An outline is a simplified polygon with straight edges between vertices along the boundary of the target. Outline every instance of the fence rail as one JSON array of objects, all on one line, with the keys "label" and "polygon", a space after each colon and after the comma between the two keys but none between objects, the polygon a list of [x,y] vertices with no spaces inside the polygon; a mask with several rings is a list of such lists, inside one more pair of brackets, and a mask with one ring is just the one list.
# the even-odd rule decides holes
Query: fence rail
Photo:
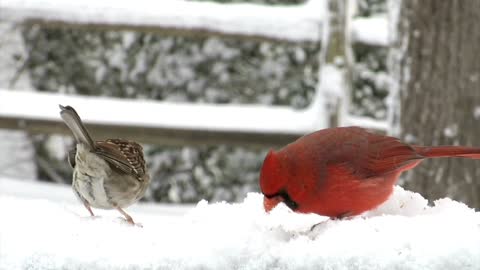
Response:
[{"label": "fence rail", "polygon": [[283,145],[308,132],[325,127],[325,123],[321,122],[321,107],[313,106],[304,110],[296,110],[283,106],[241,105],[223,105],[156,102],[151,101],[62,95],[62,94],[4,90],[0,89],[0,128],[13,129],[22,129],[32,133],[57,133],[70,134],[59,115],[59,104],[72,106],[77,109],[87,126],[98,139],[123,136],[125,138],[133,139],[146,143],[169,145],[227,144],[261,146],[276,146]]},{"label": "fence rail", "polygon": [[[19,91],[0,89],[0,128],[25,130],[31,133],[50,133],[71,134],[60,118],[58,104],[70,105],[76,108],[94,137],[98,139],[117,137],[121,134],[124,138],[137,140],[146,143],[169,145],[207,145],[222,144],[275,147],[284,145],[309,132],[326,127],[326,123],[322,121],[322,108],[321,104],[311,106],[307,109],[297,110],[282,106],[240,105],[178,104],[125,99],[71,96],[59,94]],[[349,124],[356,124],[373,129],[384,129],[384,122],[372,120],[361,118],[348,118]]]},{"label": "fence rail", "polygon": [[[29,0],[22,1],[14,0],[1,0],[0,5],[4,19],[28,24],[35,23],[45,26],[113,30],[127,30],[162,33],[170,33],[186,35],[210,35],[235,36],[245,38],[267,40],[295,42],[319,42],[322,36],[322,31],[327,12],[326,2],[321,0],[312,0],[303,5],[281,6],[270,6],[255,4],[224,4],[209,2],[181,1],[170,0],[154,1],[139,0],[135,1],[97,1]],[[387,31],[388,27],[386,18],[382,16],[367,18],[353,18],[352,33],[353,41],[384,46],[388,43]]]},{"label": "fence rail", "polygon": [[[118,137],[118,133],[127,138],[134,139],[145,143],[177,145],[214,144],[226,144],[274,147],[284,145],[306,133],[333,125],[358,125],[377,130],[386,130],[386,122],[347,115],[349,102],[345,100],[351,84],[344,81],[351,78],[352,70],[351,64],[333,68],[340,80],[333,88],[331,83],[320,80],[316,96],[308,109],[300,110],[280,106],[176,104],[158,102],[80,97],[51,94],[4,90],[0,89],[0,128],[21,129],[34,133],[69,133],[58,114],[58,103],[75,106],[96,138]],[[78,27],[155,32],[172,32],[191,35],[208,35],[237,36],[243,39],[256,39],[295,42],[321,42],[325,51],[321,65],[333,67],[338,59],[348,60],[351,49],[351,42],[362,42],[376,46],[389,45],[386,17],[362,18],[352,19],[348,11],[349,0],[342,0],[330,2],[313,0],[301,5],[279,7],[250,4],[222,4],[206,2],[174,1],[170,0],[154,1],[140,0],[118,3],[112,0],[98,1],[94,0],[76,1],[50,0],[1,0],[2,18],[20,23],[37,23],[43,26],[62,27]],[[337,108],[328,108],[330,101],[328,97],[334,91],[339,91],[334,101]],[[326,88],[330,93],[323,93]]]}]

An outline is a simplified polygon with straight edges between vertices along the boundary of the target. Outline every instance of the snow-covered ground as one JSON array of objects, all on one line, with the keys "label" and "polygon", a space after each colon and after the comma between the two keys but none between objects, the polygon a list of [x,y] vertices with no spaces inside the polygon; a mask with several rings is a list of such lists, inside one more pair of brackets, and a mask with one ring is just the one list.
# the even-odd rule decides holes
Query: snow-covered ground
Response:
[{"label": "snow-covered ground", "polygon": [[[281,204],[268,215],[263,211],[261,194],[250,193],[243,203],[236,204],[199,202],[196,206],[175,206],[139,204],[127,210],[143,227],[132,227],[122,222],[115,211],[95,211],[102,217],[93,219],[87,217],[87,212],[75,199],[69,188],[45,184],[0,178],[0,269],[344,269],[480,269],[480,214],[460,203],[447,199],[438,200],[433,207],[427,206],[427,201],[419,195],[397,187],[392,198],[378,209],[362,216],[347,220],[326,221],[322,216],[295,214]],[[311,231],[311,226],[321,221],[325,221]]]}]

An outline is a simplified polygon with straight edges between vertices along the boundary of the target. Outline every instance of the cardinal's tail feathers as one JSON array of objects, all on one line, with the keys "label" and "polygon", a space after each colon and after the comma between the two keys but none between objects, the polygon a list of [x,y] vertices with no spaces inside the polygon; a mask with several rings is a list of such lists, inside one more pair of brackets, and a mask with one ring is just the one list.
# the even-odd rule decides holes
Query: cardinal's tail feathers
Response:
[{"label": "cardinal's tail feathers", "polygon": [[480,159],[480,148],[476,147],[452,146],[434,146],[430,147],[424,146],[414,146],[414,148],[419,155],[429,158],[444,157],[458,157],[476,159]]}]

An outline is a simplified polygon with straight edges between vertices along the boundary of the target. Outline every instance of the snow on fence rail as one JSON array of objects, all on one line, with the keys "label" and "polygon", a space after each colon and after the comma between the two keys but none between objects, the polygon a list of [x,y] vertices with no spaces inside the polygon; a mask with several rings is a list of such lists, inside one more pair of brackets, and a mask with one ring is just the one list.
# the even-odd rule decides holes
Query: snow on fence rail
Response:
[{"label": "snow on fence rail", "polygon": [[[256,4],[224,4],[209,2],[181,1],[175,0],[150,1],[146,0],[128,1],[105,0],[101,1],[94,0],[74,1],[52,0],[1,0],[0,7],[2,14],[2,19],[30,23],[39,23],[46,25],[77,27],[87,27],[155,32],[172,32],[178,34],[214,34],[232,36],[238,36],[271,40],[282,40],[294,42],[319,42],[322,36],[323,24],[325,20],[326,8],[325,1],[317,0],[311,0],[304,4],[288,6],[268,6]],[[352,33],[353,41],[383,46],[388,45],[387,22],[386,17],[373,17],[371,18],[358,18],[353,20]]]},{"label": "snow on fence rail", "polygon": [[[70,134],[59,115],[59,104],[74,106],[96,139],[116,137],[120,134],[125,138],[133,139],[146,143],[178,145],[207,144],[228,144],[258,146],[279,146],[284,145],[309,132],[327,127],[324,109],[321,99],[314,102],[307,109],[297,110],[284,106],[240,105],[227,104],[223,105],[159,102],[143,100],[133,100],[114,98],[76,96],[48,93],[4,90],[0,89],[0,128],[26,130],[32,133],[59,133]],[[360,118],[347,118],[350,124],[355,124],[374,129],[383,129],[386,125],[381,122]]]},{"label": "snow on fence rail", "polygon": [[[24,129],[34,133],[68,133],[67,128],[59,121],[58,103],[71,105],[77,108],[89,127],[97,138],[116,137],[120,135],[146,143],[183,145],[188,144],[217,144],[221,143],[260,146],[277,146],[285,144],[308,132],[334,125],[357,125],[373,129],[386,131],[386,122],[348,115],[348,103],[349,83],[341,83],[350,77],[351,65],[341,68],[335,68],[335,77],[340,79],[335,83],[329,82],[332,78],[321,78],[315,99],[307,109],[297,110],[283,106],[185,104],[162,102],[81,97],[0,90],[0,128]],[[358,18],[348,23],[352,15],[348,11],[349,0],[333,1],[310,0],[306,4],[290,6],[266,6],[251,4],[225,4],[168,0],[154,2],[146,0],[128,1],[98,0],[73,1],[51,0],[2,0],[0,4],[3,19],[26,23],[38,23],[49,26],[88,27],[155,32],[170,31],[193,34],[201,33],[296,42],[321,42],[325,51],[325,59],[320,59],[322,67],[335,65],[333,59],[347,59],[351,48],[350,40],[381,46],[389,45],[386,17]],[[327,85],[335,93],[333,103],[337,105],[337,109],[327,109],[327,104],[332,104],[331,93],[324,92]],[[351,33],[346,40],[344,33]]]},{"label": "snow on fence rail", "polygon": [[297,110],[284,106],[240,105],[227,104],[223,105],[159,102],[143,100],[133,100],[114,98],[75,96],[70,96],[59,94],[4,90],[0,90],[0,128],[15,129],[23,129],[33,133],[59,133],[70,134],[59,115],[59,104],[74,106],[96,138],[103,138],[116,137],[120,134],[125,138],[133,139],[146,143],[181,145],[190,144],[217,144],[224,143],[233,144],[273,146],[287,144],[305,133],[327,126],[322,120],[322,106],[312,106],[304,110]]}]

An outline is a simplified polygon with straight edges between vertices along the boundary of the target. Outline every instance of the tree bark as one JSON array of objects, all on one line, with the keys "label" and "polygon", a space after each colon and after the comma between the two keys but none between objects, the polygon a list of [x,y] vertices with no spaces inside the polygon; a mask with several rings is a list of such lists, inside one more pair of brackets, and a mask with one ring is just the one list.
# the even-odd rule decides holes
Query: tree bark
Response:
[{"label": "tree bark", "polygon": [[[320,68],[320,85],[318,90],[324,96],[320,99],[325,100],[328,114],[328,123],[329,127],[334,127],[342,125],[345,121],[345,117],[348,112],[349,104],[351,99],[350,95],[352,86],[353,76],[352,70],[353,68],[353,55],[351,39],[351,21],[352,13],[350,0],[330,0],[327,5],[329,10],[328,21],[322,31],[326,31],[322,40],[322,53],[320,61],[322,66]],[[337,76],[341,79],[335,83],[327,80],[334,80],[331,76]]]},{"label": "tree bark", "polygon": [[[396,75],[397,89],[392,100],[394,105],[393,122],[397,124],[397,135],[409,143],[424,145],[455,145],[480,146],[480,1],[446,0],[403,0],[400,5],[397,27],[398,33],[391,56],[393,71]],[[480,160],[444,158],[425,161],[420,165],[403,176],[404,182],[400,184],[408,189],[418,192],[432,200],[447,196],[466,203],[471,207],[480,208]]]}]

